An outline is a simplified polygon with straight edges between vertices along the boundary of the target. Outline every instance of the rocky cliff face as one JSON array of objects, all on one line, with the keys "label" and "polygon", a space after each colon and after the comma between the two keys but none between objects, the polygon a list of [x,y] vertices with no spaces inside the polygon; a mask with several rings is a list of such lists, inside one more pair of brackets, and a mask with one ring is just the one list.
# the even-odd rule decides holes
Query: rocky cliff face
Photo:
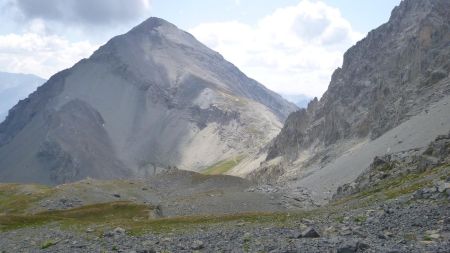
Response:
[{"label": "rocky cliff face", "polygon": [[56,74],[48,82],[11,110],[7,118],[0,126],[0,181],[59,183],[73,181],[87,177],[104,178],[127,177],[147,174],[156,167],[175,166],[184,169],[200,169],[218,161],[246,155],[253,152],[275,135],[281,127],[282,122],[296,107],[260,84],[246,76],[220,55],[197,41],[194,37],[162,19],[150,18],[126,34],[115,37],[99,49],[88,59],[84,59],[71,68]]},{"label": "rocky cliff face", "polygon": [[393,10],[390,20],[385,24],[374,30],[345,53],[343,65],[334,72],[328,89],[320,100],[315,99],[309,103],[308,107],[290,115],[280,133],[273,141],[268,150],[266,162],[280,156],[287,163],[300,159],[304,167],[314,163],[328,162],[341,151],[346,149],[344,143],[366,139],[373,140],[422,111],[431,104],[450,94],[450,11],[450,2],[445,0],[406,0]]}]

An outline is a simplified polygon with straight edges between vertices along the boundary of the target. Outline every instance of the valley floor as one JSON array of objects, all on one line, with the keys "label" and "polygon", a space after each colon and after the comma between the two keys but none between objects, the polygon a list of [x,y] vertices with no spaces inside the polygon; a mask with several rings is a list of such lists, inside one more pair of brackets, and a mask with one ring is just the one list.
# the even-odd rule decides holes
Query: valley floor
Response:
[{"label": "valley floor", "polygon": [[[3,232],[0,237],[0,249],[4,252],[191,252],[195,251],[206,252],[448,252],[450,248],[450,209],[447,201],[417,201],[408,203],[406,198],[384,204],[344,211],[332,211],[321,208],[313,211],[260,215],[256,214],[236,215],[211,218],[201,217],[170,219],[158,222],[145,222],[140,226],[111,227],[100,224],[93,224],[69,229],[65,223],[50,223],[45,225],[20,228]],[[312,227],[319,235],[313,233],[301,234]]]},{"label": "valley floor", "polygon": [[[154,205],[142,202],[134,197],[126,197],[126,193],[132,194],[134,188],[142,190],[142,185],[137,182],[123,182],[121,189],[128,185],[127,191],[121,193],[120,200],[91,203],[80,194],[76,194],[81,200],[61,206],[54,205],[52,196],[61,197],[57,193],[63,189],[88,189],[101,200],[101,188],[110,187],[108,182],[95,181],[83,182],[51,188],[25,185],[0,185],[0,252],[341,252],[449,252],[450,246],[449,164],[444,164],[420,172],[404,175],[395,172],[371,186],[343,196],[324,206],[299,209],[290,205],[285,196],[271,187],[253,186],[244,181],[222,176],[205,177],[191,172],[174,172],[157,177],[160,183],[169,177],[171,181],[179,177],[177,185],[185,187],[185,192],[197,197],[191,198],[193,205],[210,205],[208,198],[215,198],[223,207],[228,205],[235,208],[234,212],[218,214],[211,212],[193,214],[186,208],[187,214],[164,215],[165,208],[171,208],[169,203]],[[236,199],[217,195],[199,194],[203,190],[210,192],[208,185],[218,186],[225,181],[233,186],[235,194],[242,193],[251,207],[255,196],[259,196],[259,204],[253,206],[262,210],[249,212],[249,208],[240,209],[238,205],[232,205]],[[177,207],[174,195],[181,194],[172,188],[166,194],[167,200]],[[50,207],[45,211],[37,209],[33,202]],[[278,210],[263,209],[268,206],[278,206]],[[108,195],[120,195],[109,190]],[[204,180],[199,185],[198,176]],[[206,197],[206,203],[200,200]],[[76,204],[85,201],[83,205]],[[186,182],[196,183],[191,185]]]}]

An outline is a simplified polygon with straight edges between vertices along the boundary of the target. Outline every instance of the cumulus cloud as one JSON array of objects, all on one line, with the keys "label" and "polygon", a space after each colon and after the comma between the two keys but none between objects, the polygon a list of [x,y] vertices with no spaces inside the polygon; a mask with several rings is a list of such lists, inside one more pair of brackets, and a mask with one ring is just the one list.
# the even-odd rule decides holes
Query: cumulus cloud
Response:
[{"label": "cumulus cloud", "polygon": [[259,20],[256,25],[249,25],[238,21],[215,23],[206,23],[198,25],[190,30],[199,40],[222,54],[229,60],[234,63],[246,73],[276,91],[283,94],[304,94],[310,96],[321,96],[327,87],[332,73],[342,63],[342,56],[346,49],[362,38],[362,34],[353,30],[349,22],[343,18],[338,9],[331,7],[320,1],[301,0],[297,5],[278,9],[269,15]]},{"label": "cumulus cloud", "polygon": [[7,27],[14,28],[8,30],[0,36],[0,70],[5,71],[27,73],[32,73],[46,78],[63,69],[71,66],[81,59],[89,56],[96,49],[108,39],[129,29],[129,25],[134,25],[140,19],[148,15],[151,7],[151,0],[24,0],[0,0],[0,21],[8,21]]},{"label": "cumulus cloud", "polygon": [[[47,78],[59,71],[66,68],[70,67],[79,60],[90,55],[99,45],[94,45],[87,41],[71,42],[59,36],[53,35],[45,35],[30,31],[23,34],[14,34],[0,35],[0,65],[3,71],[25,73],[32,73]],[[42,29],[39,25],[36,29]]]},{"label": "cumulus cloud", "polygon": [[129,21],[133,21],[137,18],[147,14],[151,6],[150,0],[67,0],[63,1],[59,0],[11,0],[10,6],[16,7],[25,19],[39,19],[48,20],[72,24],[93,25],[105,25],[117,23],[118,24]]}]

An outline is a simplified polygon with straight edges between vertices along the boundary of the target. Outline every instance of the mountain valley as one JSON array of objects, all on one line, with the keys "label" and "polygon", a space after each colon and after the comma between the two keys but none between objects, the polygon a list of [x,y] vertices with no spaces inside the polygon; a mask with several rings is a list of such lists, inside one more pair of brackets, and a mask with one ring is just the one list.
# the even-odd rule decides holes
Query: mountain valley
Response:
[{"label": "mountain valley", "polygon": [[193,36],[160,18],[151,17],[125,34],[114,37],[88,58],[54,75],[34,92],[11,109],[0,126],[0,252],[127,252],[131,253],[176,252],[450,252],[450,0],[403,0],[393,11],[388,22],[375,29],[345,53],[343,65],[334,72],[328,89],[322,97],[311,100],[306,108],[300,108],[246,75],[216,52],[197,41]]}]

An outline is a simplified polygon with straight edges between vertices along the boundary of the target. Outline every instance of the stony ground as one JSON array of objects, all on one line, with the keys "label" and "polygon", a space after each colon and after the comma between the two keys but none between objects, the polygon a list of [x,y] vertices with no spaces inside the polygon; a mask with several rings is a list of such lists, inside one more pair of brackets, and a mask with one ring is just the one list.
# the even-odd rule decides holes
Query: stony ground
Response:
[{"label": "stony ground", "polygon": [[203,252],[450,252],[450,211],[448,200],[414,200],[404,198],[380,205],[342,212],[326,212],[322,209],[318,209],[314,212],[283,214],[277,215],[278,219],[268,215],[260,220],[253,217],[240,217],[227,221],[208,223],[190,223],[191,227],[168,226],[167,230],[146,231],[138,233],[118,227],[99,231],[95,228],[88,227],[81,230],[72,230],[57,224],[48,224],[41,227],[28,227],[2,233],[0,239],[0,251],[5,252],[192,252],[196,251]]}]

